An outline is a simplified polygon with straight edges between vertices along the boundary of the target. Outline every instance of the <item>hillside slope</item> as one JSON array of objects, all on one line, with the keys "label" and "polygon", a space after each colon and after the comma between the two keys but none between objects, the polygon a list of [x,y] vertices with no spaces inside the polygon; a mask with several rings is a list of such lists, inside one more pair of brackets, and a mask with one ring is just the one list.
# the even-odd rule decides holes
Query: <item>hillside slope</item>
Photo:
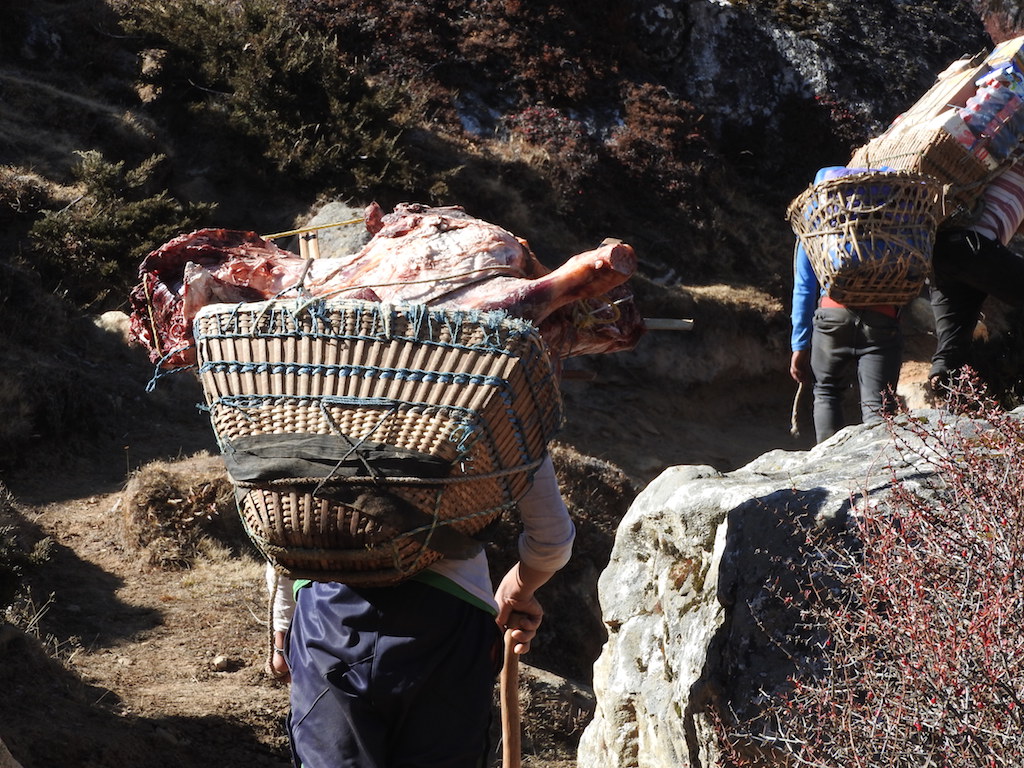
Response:
[{"label": "hillside slope", "polygon": [[[810,439],[789,434],[794,389],[787,372],[790,236],[782,211],[820,165],[842,162],[853,145],[886,123],[952,59],[1013,32],[1019,13],[1011,3],[714,2],[550,4],[405,2],[27,0],[0,12],[0,437],[0,558],[50,537],[49,561],[21,566],[28,589],[3,616],[0,651],[19,662],[0,667],[0,736],[23,766],[284,766],[286,692],[264,676],[265,610],[259,566],[230,535],[182,564],[160,562],[127,531],[123,486],[158,460],[185,477],[208,472],[215,448],[196,382],[186,372],[157,380],[140,350],[125,348],[116,317],[144,250],[176,227],[211,225],[280,232],[301,223],[325,200],[456,203],[523,236],[550,265],[611,235],[635,244],[642,261],[634,286],[646,316],[694,318],[692,332],[652,332],[632,352],[575,361],[564,388],[568,419],[558,441],[580,457],[572,488],[578,524],[589,533],[570,580],[552,587],[552,613],[534,663],[568,678],[558,696],[526,704],[528,766],[574,765],[572,746],[588,716],[585,685],[602,637],[594,586],[618,518],[631,493],[669,465],[702,463],[730,470],[773,448],[807,448]],[[927,328],[917,328],[907,364],[928,356]],[[328,125],[342,113],[358,115],[362,134]]]}]

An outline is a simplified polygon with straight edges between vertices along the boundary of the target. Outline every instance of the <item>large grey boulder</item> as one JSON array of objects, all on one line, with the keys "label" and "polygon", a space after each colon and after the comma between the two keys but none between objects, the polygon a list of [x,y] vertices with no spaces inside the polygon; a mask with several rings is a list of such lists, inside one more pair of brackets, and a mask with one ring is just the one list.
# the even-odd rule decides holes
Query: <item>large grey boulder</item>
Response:
[{"label": "large grey boulder", "polygon": [[[929,474],[919,459],[900,456],[885,425],[847,428],[808,452],[771,451],[738,470],[724,474],[709,467],[679,466],[666,470],[639,495],[620,524],[609,564],[599,580],[599,595],[608,639],[594,667],[595,715],[579,742],[578,765],[608,768],[711,768],[721,763],[707,704],[712,700],[743,719],[754,716],[764,694],[780,687],[792,669],[787,658],[769,638],[793,617],[771,614],[768,586],[789,575],[808,529],[841,524],[864,493],[882,494],[894,478],[916,485]],[[937,418],[936,411],[918,411],[914,417]]]},{"label": "large grey boulder", "polygon": [[309,220],[302,224],[300,228],[317,228],[310,234],[315,234],[320,258],[327,258],[343,256],[357,252],[372,238],[361,220],[364,215],[365,208],[340,201],[329,201],[320,206]]},{"label": "large grey boulder", "polygon": [[0,768],[22,768],[21,764],[16,761],[10,753],[2,741],[0,741]]}]

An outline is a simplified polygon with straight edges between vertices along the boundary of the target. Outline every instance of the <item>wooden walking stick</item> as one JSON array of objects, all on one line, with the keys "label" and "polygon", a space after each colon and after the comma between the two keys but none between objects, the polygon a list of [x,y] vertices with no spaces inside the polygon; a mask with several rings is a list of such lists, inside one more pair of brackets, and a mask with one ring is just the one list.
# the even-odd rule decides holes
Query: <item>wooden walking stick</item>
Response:
[{"label": "wooden walking stick", "polygon": [[794,437],[800,437],[799,420],[799,407],[804,393],[805,387],[804,382],[799,382],[796,394],[794,398],[791,414],[791,427],[790,434]]},{"label": "wooden walking stick", "polygon": [[500,678],[500,700],[502,727],[503,768],[521,768],[521,734],[518,674],[518,656],[514,651],[515,642],[512,638],[512,628],[505,629],[504,642],[504,660]]}]

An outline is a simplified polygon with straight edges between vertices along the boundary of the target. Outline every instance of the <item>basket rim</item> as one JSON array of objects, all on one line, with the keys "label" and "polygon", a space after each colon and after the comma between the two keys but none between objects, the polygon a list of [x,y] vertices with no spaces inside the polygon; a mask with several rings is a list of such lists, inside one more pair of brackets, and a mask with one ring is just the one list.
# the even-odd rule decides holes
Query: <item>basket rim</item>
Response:
[{"label": "basket rim", "polygon": [[786,218],[791,224],[803,208],[808,198],[813,194],[828,191],[834,187],[855,186],[863,186],[865,181],[880,180],[903,182],[905,187],[922,186],[932,189],[936,206],[940,206],[945,185],[940,179],[930,174],[902,169],[887,170],[873,169],[866,169],[809,184],[804,190],[791,201],[786,211]]},{"label": "basket rim", "polygon": [[277,297],[258,301],[216,302],[203,305],[196,312],[192,321],[195,326],[200,320],[214,316],[244,313],[253,314],[262,314],[274,309],[287,310],[299,315],[314,307],[323,307],[329,310],[363,309],[384,313],[410,314],[424,312],[433,319],[458,318],[466,322],[489,326],[504,326],[511,329],[533,332],[539,336],[539,327],[531,321],[502,309],[477,309],[461,307],[441,306],[412,302],[394,303],[350,298],[308,297]]}]

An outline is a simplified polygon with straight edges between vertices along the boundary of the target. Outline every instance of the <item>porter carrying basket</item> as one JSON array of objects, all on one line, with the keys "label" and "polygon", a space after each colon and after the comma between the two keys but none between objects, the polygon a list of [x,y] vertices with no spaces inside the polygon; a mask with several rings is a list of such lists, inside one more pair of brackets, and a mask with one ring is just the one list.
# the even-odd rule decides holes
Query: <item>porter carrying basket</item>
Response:
[{"label": "porter carrying basket", "polygon": [[374,585],[398,582],[443,557],[471,557],[481,547],[472,537],[522,498],[562,418],[561,399],[548,353],[534,325],[500,312],[444,310],[352,300],[289,300],[206,306],[196,317],[195,328],[200,377],[217,438],[238,496],[240,514],[250,538],[279,572],[291,577]]},{"label": "porter carrying basket", "polygon": [[787,217],[825,293],[836,301],[849,306],[907,303],[918,295],[930,271],[932,250],[941,207],[942,184],[935,178],[922,174],[900,171],[869,171],[832,178],[813,184],[789,205]]}]

